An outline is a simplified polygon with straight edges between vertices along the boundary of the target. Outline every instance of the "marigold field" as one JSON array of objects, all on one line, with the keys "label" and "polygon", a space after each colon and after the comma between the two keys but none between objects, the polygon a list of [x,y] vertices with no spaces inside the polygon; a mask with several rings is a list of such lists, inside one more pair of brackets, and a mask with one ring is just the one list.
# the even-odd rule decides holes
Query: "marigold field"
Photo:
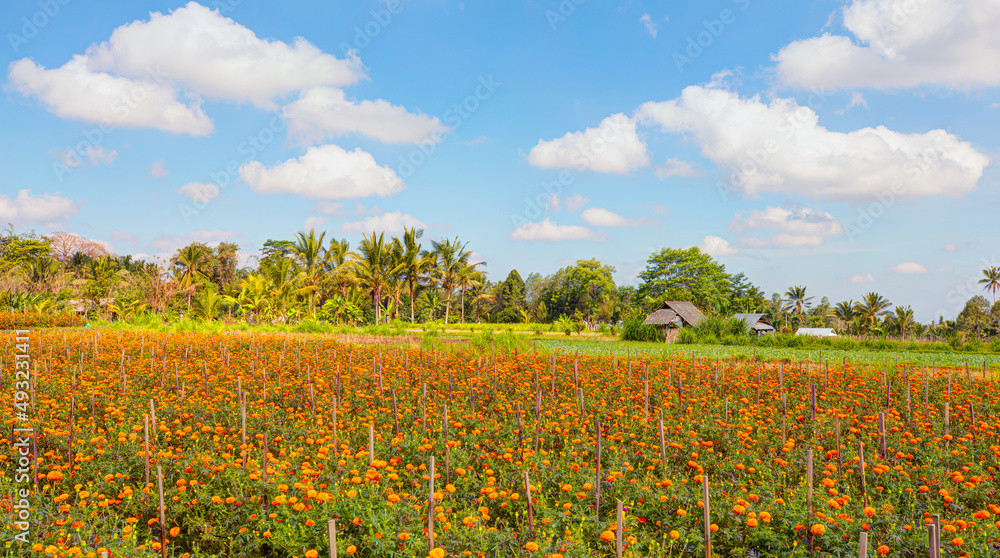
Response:
[{"label": "marigold field", "polygon": [[[426,556],[705,556],[703,476],[708,478],[711,544],[714,557],[858,556],[859,533],[866,532],[869,556],[928,556],[928,523],[940,519],[941,556],[1000,557],[1000,499],[996,477],[1000,453],[1000,387],[994,370],[893,365],[707,359],[676,351],[671,358],[473,351],[470,347],[342,343],[333,337],[278,334],[195,334],[71,329],[30,332],[31,373],[37,377],[28,423],[15,421],[14,332],[0,335],[4,454],[0,490],[9,518],[16,488],[12,426],[38,428],[38,492],[32,495],[30,546],[21,546],[9,521],[3,533],[4,553],[13,555],[94,556],[106,548],[114,556],[329,557],[328,520],[336,519],[337,556],[379,557]],[[162,470],[166,533],[161,533],[156,468]],[[428,510],[428,463],[435,457],[434,510]],[[618,502],[624,510],[620,549],[617,522]],[[149,442],[149,483],[145,460],[146,422]],[[807,476],[807,455],[813,456],[813,481]],[[434,548],[426,528],[432,516]]]}]

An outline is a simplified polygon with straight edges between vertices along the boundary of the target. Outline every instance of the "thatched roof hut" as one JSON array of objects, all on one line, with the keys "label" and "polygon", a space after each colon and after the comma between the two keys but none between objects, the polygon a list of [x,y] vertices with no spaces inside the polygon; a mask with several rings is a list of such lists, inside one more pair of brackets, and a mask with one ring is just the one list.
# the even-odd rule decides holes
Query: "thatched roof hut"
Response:
[{"label": "thatched roof hut", "polygon": [[645,323],[652,325],[664,325],[674,327],[693,326],[697,326],[702,320],[706,319],[705,315],[698,310],[692,302],[676,301],[665,301],[660,308],[647,317]]},{"label": "thatched roof hut", "polygon": [[745,323],[747,330],[759,335],[764,334],[772,334],[776,332],[776,328],[769,321],[765,314],[759,313],[738,313],[732,317],[741,320]]}]

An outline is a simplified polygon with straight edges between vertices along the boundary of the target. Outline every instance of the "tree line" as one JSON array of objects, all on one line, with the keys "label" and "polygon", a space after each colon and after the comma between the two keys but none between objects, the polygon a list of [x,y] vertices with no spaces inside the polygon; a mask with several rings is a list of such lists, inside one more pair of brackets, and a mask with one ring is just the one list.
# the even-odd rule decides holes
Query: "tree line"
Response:
[{"label": "tree line", "polygon": [[859,301],[848,300],[833,304],[824,296],[817,305],[805,286],[794,286],[769,298],[742,273],[729,273],[724,265],[695,247],[686,249],[664,248],[650,255],[636,286],[615,284],[615,268],[594,259],[577,261],[548,275],[532,272],[525,278],[515,269],[500,281],[490,281],[484,262],[478,261],[469,245],[458,238],[425,241],[423,229],[405,227],[402,235],[366,234],[353,248],[346,239],[327,238],[326,232],[298,232],[293,239],[266,240],[257,259],[240,267],[239,245],[225,241],[212,245],[196,242],[180,248],[161,264],[109,253],[104,245],[69,233],[18,233],[10,226],[0,234],[0,307],[10,310],[73,311],[96,317],[127,320],[141,313],[156,313],[169,320],[184,316],[205,319],[242,320],[253,323],[293,323],[308,319],[343,324],[413,322],[549,323],[571,321],[592,326],[640,320],[667,300],[690,301],[707,314],[764,313],[779,330],[792,331],[800,327],[832,327],[843,333],[858,335],[943,336],[959,331],[994,337],[1000,327],[1000,306],[994,301],[1000,286],[1000,268],[985,269],[980,282],[993,297],[993,304],[984,296],[972,297],[956,320],[917,324],[910,306],[895,305],[876,292],[864,294]]}]

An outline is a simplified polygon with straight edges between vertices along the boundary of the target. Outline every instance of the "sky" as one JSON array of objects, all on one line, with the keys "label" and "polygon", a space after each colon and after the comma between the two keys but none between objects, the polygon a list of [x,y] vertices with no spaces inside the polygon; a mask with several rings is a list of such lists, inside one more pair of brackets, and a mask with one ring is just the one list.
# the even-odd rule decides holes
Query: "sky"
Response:
[{"label": "sky", "polygon": [[0,221],[43,234],[62,230],[103,242],[115,253],[162,259],[189,242],[236,241],[250,263],[266,239],[288,239],[311,228],[355,243],[374,230],[397,236],[405,226],[425,228],[425,240],[458,237],[474,250],[494,281],[514,270],[547,274],[581,259],[595,258],[615,267],[618,284],[635,284],[652,252],[697,246],[771,294],[802,284],[815,299],[857,300],[871,290],[914,309],[918,321],[955,317],[971,295],[986,294],[977,283],[983,268],[1000,265],[1000,177],[995,164],[1000,153],[1000,4],[994,0],[716,1],[672,2],[379,0],[351,2],[234,0],[156,1],[9,0],[0,4],[3,68],[0,114]]}]

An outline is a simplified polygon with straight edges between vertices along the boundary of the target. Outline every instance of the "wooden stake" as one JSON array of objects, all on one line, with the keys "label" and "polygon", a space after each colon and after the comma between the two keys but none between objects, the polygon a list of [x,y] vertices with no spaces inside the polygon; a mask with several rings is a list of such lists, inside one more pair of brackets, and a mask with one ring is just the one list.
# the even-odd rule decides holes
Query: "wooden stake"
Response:
[{"label": "wooden stake", "polygon": [[149,437],[149,419],[148,415],[144,415],[144,454],[145,476],[145,488],[149,488],[150,467],[149,452],[150,454]]},{"label": "wooden stake", "polygon": [[529,480],[529,475],[526,470],[524,473],[524,481],[527,509],[529,532],[531,539],[535,538],[533,519],[534,516],[533,511],[533,506],[530,483]]},{"label": "wooden stake", "polygon": [[161,465],[157,463],[157,481],[159,501],[159,516],[161,531],[160,535],[161,551],[161,558],[166,558],[166,533],[167,529],[165,519],[165,509],[163,491],[163,479]]},{"label": "wooden stake", "polygon": [[328,532],[329,554],[330,558],[337,558],[337,539],[336,520],[332,519],[328,521]]},{"label": "wooden stake", "polygon": [[623,544],[623,532],[624,528],[623,513],[623,502],[619,499],[617,502],[616,525],[616,558],[622,558],[624,549]]},{"label": "wooden stake", "polygon": [[712,558],[711,542],[710,513],[709,488],[709,484],[707,475],[702,475],[704,510],[704,524],[705,546],[705,558]]},{"label": "wooden stake", "polygon": [[429,493],[429,503],[428,524],[427,528],[429,544],[429,550],[433,550],[435,547],[434,520],[435,516],[435,501],[434,497],[435,471],[435,467],[434,456],[430,456],[429,461],[429,483],[428,487]]},{"label": "wooden stake", "polygon": [[867,550],[868,542],[867,538],[868,534],[866,531],[861,531],[859,541],[859,558],[867,558],[868,554]]}]

